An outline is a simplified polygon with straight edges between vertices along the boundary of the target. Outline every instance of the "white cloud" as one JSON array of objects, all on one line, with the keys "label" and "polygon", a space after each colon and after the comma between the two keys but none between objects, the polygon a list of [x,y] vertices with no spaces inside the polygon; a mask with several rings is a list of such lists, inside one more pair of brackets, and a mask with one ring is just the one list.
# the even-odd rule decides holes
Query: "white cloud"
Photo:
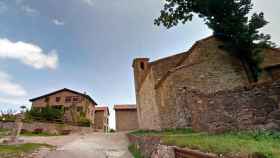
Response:
[{"label": "white cloud", "polygon": [[31,6],[26,5],[22,5],[24,6],[21,6],[21,10],[28,15],[33,16],[39,15],[40,14],[38,10],[35,9],[30,7]]},{"label": "white cloud", "polygon": [[95,2],[95,0],[82,0],[83,2],[91,6],[94,6]]},{"label": "white cloud", "polygon": [[51,21],[53,22],[53,23],[58,26],[62,26],[66,24],[62,21],[57,19],[55,19]]},{"label": "white cloud", "polygon": [[[0,70],[0,92],[11,96],[25,96],[27,93],[24,88],[20,85],[12,82],[12,80],[11,76],[4,72],[1,72]],[[3,102],[3,99],[2,100]]]},{"label": "white cloud", "polygon": [[49,53],[48,54],[44,54],[42,49],[38,46],[32,44],[19,41],[20,42],[13,42],[7,39],[0,38],[0,58],[9,59],[15,59],[19,60],[25,64],[29,65],[37,69],[47,68],[52,69],[56,69],[58,64],[58,56],[55,50],[53,50]]},{"label": "white cloud", "polygon": [[3,13],[7,11],[8,9],[7,5],[5,4],[7,3],[1,2],[0,3],[0,13]]}]

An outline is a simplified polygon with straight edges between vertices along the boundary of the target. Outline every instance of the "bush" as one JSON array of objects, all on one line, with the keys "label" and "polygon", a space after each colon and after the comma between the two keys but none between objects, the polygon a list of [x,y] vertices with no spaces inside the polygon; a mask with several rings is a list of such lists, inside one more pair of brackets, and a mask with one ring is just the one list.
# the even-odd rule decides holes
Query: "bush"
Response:
[{"label": "bush", "polygon": [[36,108],[32,108],[31,110],[26,112],[25,115],[25,121],[35,120],[38,121],[42,121],[61,122],[63,119],[63,110],[59,109],[57,109],[50,107],[45,107],[40,110]]},{"label": "bush", "polygon": [[7,122],[14,122],[16,119],[16,115],[10,114],[2,114],[0,117],[0,121]]},{"label": "bush", "polygon": [[91,121],[88,119],[84,117],[80,117],[78,123],[77,122],[78,126],[86,127],[90,127],[91,125]]},{"label": "bush", "polygon": [[35,134],[39,134],[43,133],[43,129],[41,128],[37,128],[31,133]]},{"label": "bush", "polygon": [[110,129],[109,131],[110,133],[114,133],[117,132],[113,129]]}]

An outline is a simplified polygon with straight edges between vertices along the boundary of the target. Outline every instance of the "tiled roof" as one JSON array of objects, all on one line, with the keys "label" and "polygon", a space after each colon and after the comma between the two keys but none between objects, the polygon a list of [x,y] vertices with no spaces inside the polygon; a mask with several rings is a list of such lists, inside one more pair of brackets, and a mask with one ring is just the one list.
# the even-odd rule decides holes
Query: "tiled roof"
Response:
[{"label": "tiled roof", "polygon": [[129,104],[131,105],[127,104],[125,105],[115,105],[114,108],[116,110],[134,110],[135,109],[136,111],[137,108],[135,104]]},{"label": "tiled roof", "polygon": [[37,100],[40,99],[53,95],[57,93],[59,93],[63,91],[69,91],[69,92],[83,96],[87,98],[95,105],[97,105],[97,104],[89,95],[75,91],[70,89],[64,88],[65,89],[61,89],[47,94],[28,100],[32,102]]},{"label": "tiled roof", "polygon": [[109,108],[106,106],[102,106],[104,107],[95,107],[95,111],[107,111],[110,116]]}]

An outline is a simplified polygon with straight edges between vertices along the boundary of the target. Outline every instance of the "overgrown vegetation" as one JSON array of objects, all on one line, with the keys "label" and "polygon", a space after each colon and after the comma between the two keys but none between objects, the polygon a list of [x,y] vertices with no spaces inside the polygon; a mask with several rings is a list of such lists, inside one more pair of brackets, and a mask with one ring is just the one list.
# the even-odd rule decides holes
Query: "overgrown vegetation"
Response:
[{"label": "overgrown vegetation", "polygon": [[42,144],[28,143],[29,144],[13,145],[0,145],[0,157],[3,158],[18,158],[23,156],[21,155],[27,154],[36,150],[42,147],[44,147],[51,148],[52,146],[46,144]]},{"label": "overgrown vegetation", "polygon": [[182,131],[178,131],[174,130],[173,132],[154,132],[144,131],[134,132],[130,134],[140,135],[138,136],[149,135],[160,136],[165,144],[171,145],[175,145],[181,147],[187,147],[193,149],[197,149],[206,152],[210,152],[218,154],[228,155],[233,154],[256,154],[262,155],[267,158],[280,158],[280,133],[278,132],[261,131],[243,132],[236,132],[221,134],[215,134],[199,133],[191,132],[190,130],[186,130],[186,134]]},{"label": "overgrown vegetation", "polygon": [[5,122],[14,122],[16,120],[16,116],[13,114],[9,113],[7,114],[1,114],[0,117],[0,121]]},{"label": "overgrown vegetation", "polygon": [[133,135],[144,136],[154,136],[169,135],[175,135],[184,134],[193,133],[193,130],[190,128],[180,128],[176,129],[165,129],[161,131],[147,130],[140,130],[129,133]]},{"label": "overgrown vegetation", "polygon": [[20,135],[23,136],[45,136],[43,137],[52,136],[57,136],[57,134],[53,134],[46,132],[45,132],[42,130],[36,130],[35,128],[35,130],[31,132],[32,131],[28,131],[22,130]]},{"label": "overgrown vegetation", "polygon": [[39,121],[56,122],[61,122],[63,121],[63,117],[64,113],[63,109],[56,109],[48,106],[48,107],[43,108],[39,109],[37,108],[33,108],[25,113],[25,120],[28,121]]},{"label": "overgrown vegetation", "polygon": [[84,116],[81,116],[78,121],[78,126],[86,127],[90,127],[91,125],[91,121]]},{"label": "overgrown vegetation", "polygon": [[8,136],[8,135],[10,132],[10,130],[6,129],[0,128],[0,138],[2,138],[6,136]]},{"label": "overgrown vegetation", "polygon": [[214,35],[224,40],[225,44],[224,48],[240,59],[247,71],[251,72],[251,76],[256,82],[261,73],[260,65],[263,60],[263,56],[261,53],[264,48],[275,47],[275,45],[269,40],[271,39],[270,35],[260,33],[259,29],[263,28],[268,22],[264,18],[264,13],[254,13],[250,19],[248,16],[253,7],[251,0],[164,0],[166,2],[159,18],[155,20],[155,24],[159,25],[163,24],[165,27],[170,28],[176,26],[180,23],[184,24],[189,21],[192,21],[194,15],[197,15],[202,18],[207,26],[214,31]]},{"label": "overgrown vegetation", "polygon": [[135,158],[142,158],[141,154],[139,150],[135,144],[131,144],[131,146],[130,144],[128,148],[129,150],[133,156]]}]

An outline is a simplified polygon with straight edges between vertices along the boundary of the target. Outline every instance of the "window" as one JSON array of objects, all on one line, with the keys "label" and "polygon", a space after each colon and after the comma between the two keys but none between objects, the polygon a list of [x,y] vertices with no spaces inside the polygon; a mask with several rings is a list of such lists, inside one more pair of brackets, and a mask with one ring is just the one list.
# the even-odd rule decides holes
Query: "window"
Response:
[{"label": "window", "polygon": [[60,102],[61,98],[60,97],[56,97],[56,102]]},{"label": "window", "polygon": [[145,70],[145,66],[144,62],[141,62],[140,64],[140,68],[143,70]]},{"label": "window", "polygon": [[78,97],[73,97],[73,101],[76,102],[77,102],[81,99]]},{"label": "window", "polygon": [[81,107],[77,107],[77,112],[82,112],[83,110],[83,108]]},{"label": "window", "polygon": [[66,104],[67,103],[71,102],[71,97],[66,97],[65,100]]},{"label": "window", "polygon": [[46,97],[45,100],[46,103],[50,102],[49,101],[49,97]]}]

